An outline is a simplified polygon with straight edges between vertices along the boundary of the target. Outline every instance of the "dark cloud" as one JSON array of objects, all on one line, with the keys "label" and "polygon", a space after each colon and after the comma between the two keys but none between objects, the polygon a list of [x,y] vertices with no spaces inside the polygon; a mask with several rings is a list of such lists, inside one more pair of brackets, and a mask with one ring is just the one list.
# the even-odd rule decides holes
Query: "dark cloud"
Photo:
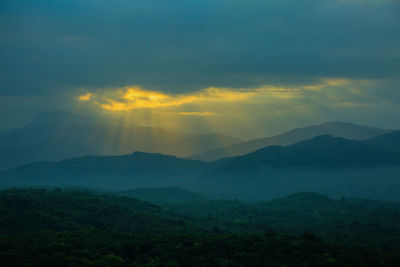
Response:
[{"label": "dark cloud", "polygon": [[144,87],[176,92],[198,89],[211,86],[248,87],[269,83],[306,82],[320,77],[373,78],[388,79],[397,77],[400,69],[400,15],[397,2],[388,0],[363,1],[339,0],[326,1],[314,0],[306,1],[284,0],[270,1],[250,0],[246,1],[228,0],[185,1],[181,0],[164,1],[146,0],[129,1],[123,0],[108,1],[100,0],[21,1],[3,0],[0,5],[0,49],[1,53],[0,74],[0,93],[10,94],[40,93],[84,86],[95,87],[121,86],[136,84]]}]

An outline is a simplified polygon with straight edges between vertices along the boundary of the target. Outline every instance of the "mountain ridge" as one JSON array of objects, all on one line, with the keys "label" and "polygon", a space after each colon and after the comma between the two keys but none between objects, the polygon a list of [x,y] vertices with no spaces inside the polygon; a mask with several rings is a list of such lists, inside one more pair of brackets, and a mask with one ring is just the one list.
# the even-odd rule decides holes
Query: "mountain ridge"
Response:
[{"label": "mountain ridge", "polygon": [[368,196],[393,197],[397,188],[400,162],[400,151],[391,151],[381,147],[369,144],[365,141],[350,140],[325,135],[316,137],[288,146],[269,146],[243,156],[222,159],[214,162],[207,162],[186,159],[168,155],[138,152],[120,156],[89,156],[69,159],[57,162],[39,162],[26,165],[0,173],[0,187],[21,186],[80,186],[111,190],[123,190],[140,187],[179,187],[197,192],[207,197],[217,196],[261,199],[274,197],[299,191],[315,191],[319,193]]},{"label": "mountain ridge", "polygon": [[246,170],[263,166],[282,167],[310,166],[315,167],[328,167],[332,168],[352,166],[357,166],[396,165],[400,164],[400,158],[399,153],[390,151],[378,146],[374,146],[361,141],[352,140],[326,135],[322,135],[288,146],[268,146],[245,155],[221,160],[227,162],[217,168],[227,171],[237,171],[244,167]]},{"label": "mountain ridge", "polygon": [[121,155],[137,151],[153,152],[181,156],[185,156],[219,146],[222,144],[227,145],[239,142],[242,140],[219,133],[199,134],[174,133],[161,128],[143,127],[122,122],[103,121],[92,117],[84,117],[70,112],[51,112],[39,114],[28,126],[0,132],[0,171],[35,161],[51,160],[55,161],[92,154],[103,155]]},{"label": "mountain ridge", "polygon": [[334,121],[304,127],[296,128],[275,136],[255,139],[236,144],[226,147],[221,147],[199,154],[193,155],[187,158],[208,161],[214,161],[223,158],[237,156],[247,154],[263,147],[274,145],[278,145],[287,146],[320,135],[331,135],[335,137],[342,137],[347,139],[364,140],[372,138],[392,131],[369,126],[360,125],[344,122]]}]

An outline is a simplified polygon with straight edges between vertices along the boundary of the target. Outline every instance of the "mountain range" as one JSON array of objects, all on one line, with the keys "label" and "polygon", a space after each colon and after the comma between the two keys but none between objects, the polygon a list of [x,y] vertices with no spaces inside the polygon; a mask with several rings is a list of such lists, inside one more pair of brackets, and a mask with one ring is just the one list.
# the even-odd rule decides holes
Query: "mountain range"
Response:
[{"label": "mountain range", "polygon": [[242,156],[227,158],[212,162],[184,159],[173,156],[139,152],[121,156],[89,156],[54,162],[38,162],[25,165],[0,173],[0,187],[25,186],[79,186],[110,190],[123,190],[140,187],[179,187],[196,191],[209,197],[236,198],[250,200],[264,200],[301,191],[312,191],[337,197],[344,196],[357,196],[390,199],[399,199],[398,188],[400,188],[400,151],[393,147],[388,148],[386,144],[397,141],[398,132],[394,132],[363,141],[352,140],[324,135],[315,137],[289,146],[269,146]]},{"label": "mountain range", "polygon": [[201,134],[189,134],[177,132],[171,132],[161,128],[144,127],[120,122],[106,121],[90,117],[86,117],[71,113],[61,112],[50,112],[41,114],[28,126],[0,132],[0,171],[35,161],[51,160],[55,161],[87,155],[121,155],[137,151],[168,154],[182,157],[208,150],[220,146],[225,146],[240,142],[242,140],[219,133]]},{"label": "mountain range", "polygon": [[343,122],[335,121],[291,130],[275,136],[256,139],[227,146],[222,146],[203,153],[196,154],[189,157],[191,159],[196,159],[206,161],[214,161],[223,158],[237,156],[247,154],[267,146],[271,146],[275,145],[286,146],[312,138],[321,135],[330,135],[334,137],[340,137],[353,140],[366,140],[393,131],[372,127]]},{"label": "mountain range", "polygon": [[207,161],[213,161],[223,158],[244,155],[264,147],[275,145],[287,146],[320,135],[328,135],[356,140],[364,140],[379,136],[392,131],[372,127],[340,122],[330,122],[292,130],[276,136],[245,141],[219,133],[197,134],[173,132],[160,128],[138,126],[134,124],[120,121],[102,120],[94,117],[88,117],[66,112],[49,112],[40,114],[27,126],[0,132],[0,171],[36,161],[58,161],[70,158],[91,155],[122,155],[137,151],[152,153],[159,153],[192,159]]},{"label": "mountain range", "polygon": [[[323,167],[337,168],[350,167],[364,167],[390,165],[398,165],[400,161],[399,155],[400,150],[395,151],[387,149],[386,146],[380,146],[376,139],[365,141],[367,142],[346,139],[327,135],[322,135],[288,146],[269,146],[243,156],[234,157],[223,165],[224,170],[236,171],[240,169],[252,169],[263,166],[270,166],[282,168],[289,167],[310,167],[314,168]],[[392,135],[385,135],[378,140],[384,140]]]}]

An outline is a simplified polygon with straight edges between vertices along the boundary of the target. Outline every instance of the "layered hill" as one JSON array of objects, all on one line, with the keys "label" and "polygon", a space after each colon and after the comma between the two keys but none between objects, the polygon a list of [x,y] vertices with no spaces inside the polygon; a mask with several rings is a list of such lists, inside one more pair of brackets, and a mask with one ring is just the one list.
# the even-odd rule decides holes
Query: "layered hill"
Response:
[{"label": "layered hill", "polygon": [[58,112],[40,114],[31,124],[25,127],[0,132],[0,170],[3,170],[36,161],[50,160],[57,161],[69,158],[90,155],[121,155],[137,151],[156,153],[161,153],[179,156],[186,156],[196,153],[203,152],[216,147],[229,145],[240,142],[241,140],[218,133],[202,134],[189,134],[177,132],[171,132],[161,128],[141,127],[130,123],[114,121],[104,121],[96,118],[80,116],[72,113]]},{"label": "layered hill", "polygon": [[136,152],[132,154],[121,156],[91,156],[71,159],[58,162],[38,162],[26,165],[0,173],[0,187],[25,186],[81,186],[111,190],[126,190],[139,187],[180,187],[198,192],[206,196],[244,199],[249,200],[263,200],[303,191],[312,191],[337,197],[344,196],[356,196],[389,199],[399,199],[398,188],[400,188],[400,152],[383,146],[370,144],[370,140],[360,141],[328,136],[319,136],[288,146],[269,146],[243,156],[222,159],[214,162],[206,162],[184,159],[166,155]]},{"label": "layered hill", "polygon": [[288,146],[274,146],[266,147],[243,156],[221,159],[213,170],[202,177],[192,189],[202,190],[207,194],[214,197],[219,196],[252,200],[269,199],[297,192],[310,191],[326,194],[336,197],[345,196],[354,196],[387,199],[398,199],[398,188],[400,188],[400,151],[391,150],[375,145],[370,144],[366,141],[358,141],[328,136],[319,136]]},{"label": "layered hill", "polygon": [[339,137],[354,140],[366,140],[387,133],[391,132],[391,130],[386,130],[373,127],[365,126],[342,122],[329,122],[321,124],[300,128],[294,129],[276,136],[257,139],[252,140],[228,146],[222,146],[203,153],[190,156],[189,158],[207,161],[212,161],[228,157],[232,157],[247,154],[267,146],[271,146],[275,145],[286,146],[312,138],[321,135],[330,135],[334,137]]},{"label": "layered hill", "polygon": [[213,165],[198,161],[182,159],[172,156],[139,152],[134,152],[133,154],[118,156],[89,156],[69,159],[57,162],[36,162],[18,167],[4,172],[0,174],[0,186],[4,187],[17,186],[79,186],[104,189],[119,190],[135,187],[164,186],[179,185],[201,173],[208,169]]},{"label": "layered hill", "polygon": [[269,146],[243,156],[234,157],[218,168],[227,171],[247,170],[263,166],[269,166],[282,168],[295,167],[310,167],[314,168],[327,167],[333,168],[348,167],[363,167],[400,165],[400,153],[385,148],[377,145],[371,145],[366,142],[345,139],[327,135],[323,135],[288,146]]},{"label": "layered hill", "polygon": [[400,131],[393,131],[374,138],[372,138],[366,141],[366,143],[384,148],[384,149],[392,151],[400,151]]}]

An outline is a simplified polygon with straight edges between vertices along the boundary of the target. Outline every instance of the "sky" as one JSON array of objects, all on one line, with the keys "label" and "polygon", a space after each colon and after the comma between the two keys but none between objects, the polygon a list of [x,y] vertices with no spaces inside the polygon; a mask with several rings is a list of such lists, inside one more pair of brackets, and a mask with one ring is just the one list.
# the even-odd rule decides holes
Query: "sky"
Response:
[{"label": "sky", "polygon": [[0,0],[0,131],[27,124],[40,112],[62,110],[109,119],[122,118],[138,125],[162,127],[175,131],[207,132],[216,131],[247,139],[271,135],[293,128],[327,121],[338,120],[395,129],[400,127],[400,0],[395,0],[211,0],[194,1],[190,0],[57,0]]}]

